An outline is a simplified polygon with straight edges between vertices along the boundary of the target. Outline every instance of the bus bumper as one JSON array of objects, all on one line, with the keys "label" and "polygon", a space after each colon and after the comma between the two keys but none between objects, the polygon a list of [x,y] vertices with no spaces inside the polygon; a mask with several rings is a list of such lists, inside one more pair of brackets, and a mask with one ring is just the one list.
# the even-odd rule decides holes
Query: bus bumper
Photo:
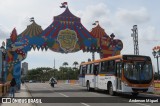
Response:
[{"label": "bus bumper", "polygon": [[122,87],[122,92],[154,92],[154,87],[153,86],[147,87],[132,87],[124,85]]}]

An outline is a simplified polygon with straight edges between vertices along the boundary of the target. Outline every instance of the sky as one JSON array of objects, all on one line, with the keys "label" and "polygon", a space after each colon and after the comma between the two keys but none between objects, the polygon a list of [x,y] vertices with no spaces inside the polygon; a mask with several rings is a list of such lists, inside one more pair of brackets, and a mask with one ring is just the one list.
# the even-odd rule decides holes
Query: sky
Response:
[{"label": "sky", "polygon": [[[71,12],[75,15],[81,18],[81,22],[90,32],[93,27],[92,23],[98,20],[102,28],[104,28],[106,33],[109,35],[114,32],[116,39],[121,39],[124,45],[123,49],[120,54],[134,54],[133,42],[133,38],[131,36],[133,25],[138,25],[139,50],[140,55],[146,55],[151,57],[156,72],[157,68],[156,60],[152,55],[152,47],[160,45],[160,13],[159,15],[160,7],[160,1],[158,0],[150,1],[152,0],[0,0],[0,44],[8,38],[10,37],[10,34],[14,27],[15,29],[16,27],[18,35],[26,29],[27,25],[32,24],[28,21],[30,17],[34,17],[37,24],[38,24],[44,29],[48,27],[53,21],[53,17],[58,15],[62,13],[65,9],[59,8],[60,4],[64,2],[68,2],[68,6]],[[58,53],[50,51],[51,50],[45,51],[35,51],[31,50],[27,55],[27,58],[23,62],[29,62],[29,69],[40,67],[54,67],[54,58],[55,60],[56,69],[62,66],[63,62],[68,62],[70,67],[73,67],[73,62],[76,61],[80,63],[89,59],[87,58],[92,58],[92,53],[84,53],[81,51],[75,53],[65,54]],[[96,54],[96,59],[98,59],[100,55]]]}]

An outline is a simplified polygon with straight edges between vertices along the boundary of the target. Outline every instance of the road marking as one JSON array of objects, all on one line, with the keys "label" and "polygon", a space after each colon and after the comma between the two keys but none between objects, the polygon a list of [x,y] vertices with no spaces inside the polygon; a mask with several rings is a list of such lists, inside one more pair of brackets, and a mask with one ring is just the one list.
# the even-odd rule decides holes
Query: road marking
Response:
[{"label": "road marking", "polygon": [[148,105],[140,103],[135,103],[137,104],[145,106],[151,106],[149,105]]},{"label": "road marking", "polygon": [[70,97],[62,93],[58,93],[61,95],[65,97]]},{"label": "road marking", "polygon": [[81,104],[87,106],[91,106],[85,103],[81,103]]}]

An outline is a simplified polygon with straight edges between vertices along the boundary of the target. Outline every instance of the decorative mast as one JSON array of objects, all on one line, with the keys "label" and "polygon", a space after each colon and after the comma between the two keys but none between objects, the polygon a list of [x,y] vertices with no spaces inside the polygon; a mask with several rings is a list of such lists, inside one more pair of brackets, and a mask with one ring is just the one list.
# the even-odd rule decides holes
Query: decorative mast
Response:
[{"label": "decorative mast", "polygon": [[12,32],[10,37],[12,42],[14,43],[17,39],[17,32],[15,28],[14,28]]},{"label": "decorative mast", "polygon": [[63,2],[63,4],[62,2],[60,8],[67,8],[68,3],[67,2]]}]

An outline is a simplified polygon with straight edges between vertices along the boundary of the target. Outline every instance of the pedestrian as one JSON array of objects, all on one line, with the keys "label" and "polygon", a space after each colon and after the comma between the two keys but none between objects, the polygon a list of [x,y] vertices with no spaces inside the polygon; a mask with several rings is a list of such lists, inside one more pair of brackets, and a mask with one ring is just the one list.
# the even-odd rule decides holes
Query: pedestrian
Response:
[{"label": "pedestrian", "polygon": [[24,80],[21,80],[23,86],[24,83]]},{"label": "pedestrian", "polygon": [[16,82],[15,78],[12,78],[11,82],[10,83],[10,93],[11,97],[13,97],[14,99],[15,93]]}]

